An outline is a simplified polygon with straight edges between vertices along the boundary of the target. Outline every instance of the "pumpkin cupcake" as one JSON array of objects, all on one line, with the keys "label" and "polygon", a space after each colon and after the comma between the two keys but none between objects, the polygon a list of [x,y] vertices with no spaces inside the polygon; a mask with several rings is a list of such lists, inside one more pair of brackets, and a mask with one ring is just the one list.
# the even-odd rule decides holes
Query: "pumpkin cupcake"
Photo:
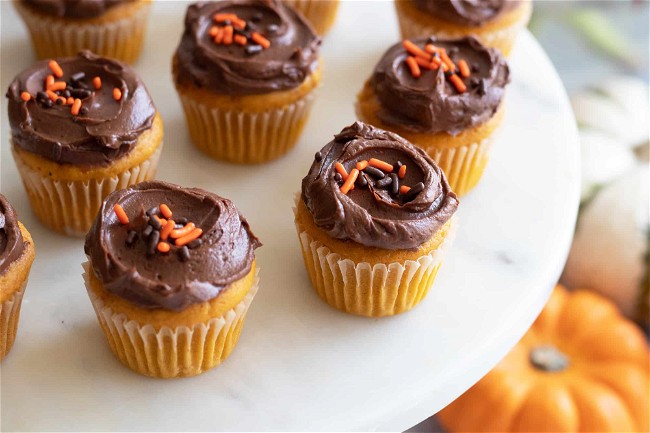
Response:
[{"label": "pumpkin cupcake", "polygon": [[442,171],[427,154],[396,134],[358,122],[343,130],[317,154],[309,172],[302,182],[302,192],[295,207],[295,220],[305,264],[313,286],[321,298],[333,307],[348,313],[374,317],[399,314],[413,308],[426,296],[435,279],[445,252],[454,234],[454,214],[459,204]]},{"label": "pumpkin cupcake", "polygon": [[17,331],[22,299],[35,254],[33,241],[29,233],[18,220],[15,211],[4,196],[0,194],[0,361],[8,354],[14,343]]},{"label": "pumpkin cupcake", "polygon": [[294,10],[275,0],[227,0],[192,4],[188,9],[185,22],[185,31],[173,60],[173,77],[184,109],[190,135],[195,145],[213,158],[236,163],[262,163],[276,158],[284,154],[295,145],[306,122],[314,100],[314,91],[320,82],[321,74],[318,55],[320,40],[302,16]]},{"label": "pumpkin cupcake", "polygon": [[257,274],[254,250],[261,245],[231,201],[203,190],[154,181],[142,183],[113,193],[107,197],[86,239],[85,250],[89,260],[84,266],[87,291],[111,349],[121,362],[133,370],[144,375],[163,378],[181,377],[197,375],[219,364],[227,358],[237,343],[247,311],[257,291]]},{"label": "pumpkin cupcake", "polygon": [[503,99],[510,74],[506,59],[495,49],[485,47],[472,36],[456,40],[441,40],[431,37],[395,44],[386,52],[359,94],[356,109],[359,119],[381,128],[393,131],[425,150],[438,163],[445,173],[453,190],[460,195],[464,195],[476,185],[481,177],[488,160],[494,131],[500,126],[503,118]]},{"label": "pumpkin cupcake", "polygon": [[129,66],[118,61],[99,57],[86,50],[73,57],[38,62],[18,75],[11,84],[7,93],[13,155],[35,213],[44,225],[60,233],[75,236],[84,236],[90,227],[103,200],[110,192],[154,177],[162,146],[162,122],[145,86]]},{"label": "pumpkin cupcake", "polygon": [[339,0],[283,0],[284,3],[294,8],[303,14],[306,19],[311,23],[315,30],[320,35],[324,35],[334,24],[339,5]]},{"label": "pumpkin cupcake", "polygon": [[73,56],[82,50],[87,49],[99,55],[118,59],[130,63],[136,62],[140,54],[150,12],[151,0],[14,0],[14,5],[28,28],[37,57],[43,59]]},{"label": "pumpkin cupcake", "polygon": [[453,39],[471,35],[475,36],[486,46],[499,49],[505,56],[509,54],[518,34],[526,27],[532,12],[532,0],[394,0],[401,32],[403,40],[433,35],[439,38]]}]

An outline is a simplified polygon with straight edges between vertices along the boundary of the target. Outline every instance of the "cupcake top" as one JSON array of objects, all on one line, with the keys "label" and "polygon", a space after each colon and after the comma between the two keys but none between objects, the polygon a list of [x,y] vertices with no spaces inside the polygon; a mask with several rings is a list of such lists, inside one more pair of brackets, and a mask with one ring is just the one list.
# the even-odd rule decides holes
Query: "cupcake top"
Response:
[{"label": "cupcake top", "polygon": [[112,7],[122,3],[130,2],[135,0],[22,0],[25,4],[42,13],[62,18],[93,18],[101,15]]},{"label": "cupcake top", "polygon": [[276,0],[226,0],[192,4],[187,10],[184,33],[176,53],[176,70],[175,77],[178,83],[196,86],[221,94],[236,95],[258,94],[296,88],[317,68],[320,39],[302,16],[293,9]]},{"label": "cupcake top", "polygon": [[86,237],[85,250],[96,276],[108,291],[129,301],[142,308],[181,311],[190,305],[211,300],[229,285],[249,274],[254,258],[254,250],[262,244],[251,231],[245,218],[241,216],[231,201],[204,190],[195,188],[184,188],[164,182],[152,181],[138,184],[112,193],[105,199],[93,226]]},{"label": "cupcake top", "polygon": [[8,99],[8,111],[13,143],[20,148],[58,163],[85,165],[106,165],[128,153],[135,145],[141,133],[150,128],[156,113],[156,109],[146,88],[131,67],[119,61],[96,56],[88,51],[83,51],[74,57],[40,61],[19,74],[10,85],[6,95]]},{"label": "cupcake top", "polygon": [[15,210],[3,195],[0,193],[0,277],[4,274],[12,264],[22,256],[25,246]]},{"label": "cupcake top", "polygon": [[395,44],[386,52],[375,68],[370,83],[381,105],[378,117],[388,124],[402,127],[412,131],[432,133],[443,132],[455,135],[464,130],[483,123],[490,119],[499,107],[510,79],[509,68],[505,59],[496,49],[483,46],[477,39],[470,37],[454,40],[444,40],[431,37]]},{"label": "cupcake top", "polygon": [[317,154],[308,174],[302,181],[302,199],[310,212],[316,225],[334,238],[351,240],[363,245],[385,249],[415,249],[428,240],[451,218],[458,206],[458,199],[451,189],[442,171],[426,153],[396,134],[379,129],[361,122],[357,122],[343,130]]},{"label": "cupcake top", "polygon": [[520,2],[516,0],[412,0],[418,9],[454,23],[461,25],[478,27],[500,16],[510,10],[514,9]]}]

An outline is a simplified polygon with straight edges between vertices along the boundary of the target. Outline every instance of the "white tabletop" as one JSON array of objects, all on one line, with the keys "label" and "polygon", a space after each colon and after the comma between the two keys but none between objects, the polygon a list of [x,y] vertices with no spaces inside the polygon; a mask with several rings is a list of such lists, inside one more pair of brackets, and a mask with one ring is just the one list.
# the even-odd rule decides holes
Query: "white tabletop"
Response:
[{"label": "white tabletop", "polygon": [[[522,34],[511,60],[513,81],[508,90],[506,120],[493,151],[493,157],[479,186],[460,203],[458,234],[429,296],[415,310],[394,318],[369,319],[342,314],[321,301],[310,286],[301,258],[292,213],[293,197],[315,154],[342,127],[354,122],[354,97],[386,48],[399,39],[391,2],[343,2],[336,26],[323,42],[324,82],[312,116],[296,149],[279,161],[256,167],[231,166],[207,159],[191,146],[170,74],[170,59],[181,34],[185,2],[156,2],[143,58],[136,66],[150,90],[165,122],[165,146],[158,178],[189,186],[203,187],[233,199],[265,244],[258,252],[261,283],[236,350],[223,365],[197,378],[162,381],[139,376],[121,365],[111,353],[96,320],[82,282],[80,265],[84,260],[82,240],[62,237],[45,230],[33,217],[9,151],[6,103],[2,102],[1,190],[15,205],[35,240],[37,256],[24,300],[17,342],[1,367],[1,430],[104,430],[404,430],[445,406],[493,367],[524,333],[544,304],[565,260],[577,212],[579,179],[576,126],[562,85],[549,60],[529,33]],[[24,27],[8,2],[2,2],[1,85],[5,90],[13,76],[34,60]]]}]

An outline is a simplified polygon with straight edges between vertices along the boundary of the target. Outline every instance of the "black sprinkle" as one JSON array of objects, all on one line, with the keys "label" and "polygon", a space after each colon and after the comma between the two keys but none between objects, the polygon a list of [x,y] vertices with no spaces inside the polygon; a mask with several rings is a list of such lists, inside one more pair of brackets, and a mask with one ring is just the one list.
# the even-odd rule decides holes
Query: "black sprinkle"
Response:
[{"label": "black sprinkle", "polygon": [[59,98],[57,98],[55,103],[57,104],[55,105],[61,105],[63,104],[63,100]]},{"label": "black sprinkle", "polygon": [[161,230],[162,226],[161,222],[156,218],[150,218],[149,223],[150,225],[154,227],[154,229],[158,231]]},{"label": "black sprinkle", "polygon": [[82,115],[86,115],[88,112],[89,111],[87,107],[82,107],[80,110],[80,114]]},{"label": "black sprinkle", "polygon": [[178,251],[178,255],[180,260],[183,262],[185,262],[190,259],[190,257],[189,250],[187,246],[182,246]]},{"label": "black sprinkle", "polygon": [[361,173],[357,178],[356,183],[356,185],[360,187],[361,188],[366,188],[368,185],[368,181],[366,176],[365,173]]},{"label": "black sprinkle", "polygon": [[404,197],[404,201],[409,201],[415,198],[420,192],[424,190],[424,184],[421,182],[419,182],[409,190],[409,191]]},{"label": "black sprinkle", "polygon": [[469,82],[471,87],[474,88],[478,87],[480,80],[476,78],[471,78]]},{"label": "black sprinkle", "polygon": [[362,171],[377,179],[383,179],[385,176],[384,172],[374,167],[368,166]]},{"label": "black sprinkle", "polygon": [[472,64],[470,68],[471,72],[475,72],[473,73],[479,72],[479,68],[480,69],[478,65],[476,64]]},{"label": "black sprinkle", "polygon": [[260,45],[247,45],[245,49],[246,54],[249,55],[254,55],[260,53],[262,50],[262,46]]},{"label": "black sprinkle", "polygon": [[397,174],[393,173],[389,175],[392,182],[391,183],[391,194],[396,195],[398,194],[399,190],[399,183]]},{"label": "black sprinkle", "polygon": [[178,217],[180,218],[175,218],[175,222],[179,224],[186,225],[188,221],[187,218],[183,217]]},{"label": "black sprinkle", "polygon": [[42,91],[38,91],[40,92],[37,92],[37,100],[42,101],[43,101],[50,98],[48,96],[45,92]]},{"label": "black sprinkle", "polygon": [[338,183],[342,182],[343,180],[341,174],[337,172],[334,176],[334,180]]},{"label": "black sprinkle", "polygon": [[49,108],[53,107],[54,104],[51,99],[47,98],[49,99],[44,100],[43,103],[47,108]]},{"label": "black sprinkle", "polygon": [[270,24],[267,28],[267,32],[270,34],[275,34],[279,30],[279,26],[275,24]]},{"label": "black sprinkle", "polygon": [[67,98],[71,96],[70,90],[67,89],[62,92],[62,96],[66,97]]},{"label": "black sprinkle", "polygon": [[179,223],[175,224],[174,228],[176,229],[180,229],[184,227],[184,224],[177,224]]},{"label": "black sprinkle", "polygon": [[126,245],[129,246],[133,245],[137,238],[137,232],[134,230],[130,230],[127,235],[126,241]]},{"label": "black sprinkle", "polygon": [[219,23],[224,26],[228,26],[232,25],[232,21],[230,20],[225,20]]},{"label": "black sprinkle", "polygon": [[394,173],[398,173],[400,169],[403,165],[404,164],[400,161],[397,161],[395,165],[394,163],[394,167],[393,171]]},{"label": "black sprinkle", "polygon": [[187,244],[187,246],[189,249],[193,249],[197,248],[202,244],[202,240],[200,239],[196,239]]},{"label": "black sprinkle", "polygon": [[477,90],[479,95],[484,96],[486,93],[485,81],[484,80],[480,80],[478,86],[477,85]]},{"label": "black sprinkle", "polygon": [[158,231],[153,231],[149,239],[148,247],[147,252],[147,256],[151,256],[155,255],[157,246],[159,242],[160,238],[160,232]]},{"label": "black sprinkle", "polygon": [[378,188],[382,189],[387,187],[392,184],[392,178],[390,177],[384,177],[376,182],[375,185]]},{"label": "black sprinkle", "polygon": [[148,225],[143,232],[143,236],[145,237],[149,237],[153,231],[153,226],[149,225]]},{"label": "black sprinkle", "polygon": [[434,44],[437,42],[435,38],[431,36],[427,39],[427,43]]},{"label": "black sprinkle", "polygon": [[153,207],[146,211],[146,214],[151,217],[153,215],[157,215],[159,208],[158,206],[154,207]]},{"label": "black sprinkle", "polygon": [[319,162],[322,161],[322,155],[320,151],[319,151],[315,153],[315,158],[314,156],[315,161]]},{"label": "black sprinkle", "polygon": [[70,79],[73,81],[80,81],[84,79],[85,77],[85,72],[81,71],[82,72],[78,72],[70,76]]},{"label": "black sprinkle", "polygon": [[444,72],[445,77],[449,78],[450,77],[453,75],[455,75],[456,71],[454,70],[447,70],[449,71]]},{"label": "black sprinkle", "polygon": [[250,20],[250,21],[255,22],[260,22],[262,20],[263,16],[261,13],[257,13],[251,17]]}]

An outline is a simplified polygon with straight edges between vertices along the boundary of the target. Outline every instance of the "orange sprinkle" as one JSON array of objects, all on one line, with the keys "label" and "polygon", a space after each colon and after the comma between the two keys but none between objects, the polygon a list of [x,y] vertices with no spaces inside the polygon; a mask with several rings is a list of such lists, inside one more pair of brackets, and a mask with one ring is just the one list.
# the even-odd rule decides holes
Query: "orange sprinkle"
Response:
[{"label": "orange sprinkle", "polygon": [[425,50],[428,54],[429,53],[433,54],[440,51],[440,48],[439,48],[434,45],[430,43],[428,43],[427,45],[426,43]]},{"label": "orange sprinkle", "polygon": [[423,50],[409,40],[404,40],[403,42],[403,46],[405,50],[411,54],[416,57],[420,56],[428,59],[432,57]]},{"label": "orange sprinkle", "polygon": [[346,195],[352,188],[359,174],[359,169],[358,171],[355,167],[354,169],[352,169],[347,179],[341,187],[340,189],[342,193]]},{"label": "orange sprinkle", "polygon": [[76,116],[77,115],[79,114],[81,107],[82,103],[80,99],[79,98],[75,98],[71,108],[71,114]]},{"label": "orange sprinkle", "polygon": [[421,71],[415,57],[411,56],[407,57],[406,62],[410,70],[412,76],[416,78],[420,77],[421,75]]},{"label": "orange sprinkle", "polygon": [[129,223],[129,219],[126,213],[121,205],[117,204],[115,204],[113,208],[114,211],[120,223],[125,225]]},{"label": "orange sprinkle", "polygon": [[162,253],[167,253],[171,250],[171,246],[166,242],[159,242],[157,245],[157,250]]},{"label": "orange sprinkle", "polygon": [[233,40],[233,34],[234,30],[232,26],[230,25],[229,25],[224,27],[224,32],[223,41],[222,41],[224,45],[228,45],[232,44]]},{"label": "orange sprinkle", "polygon": [[393,165],[389,164],[384,161],[375,158],[371,158],[369,162],[369,165],[384,171],[390,173],[393,171]]},{"label": "orange sprinkle", "polygon": [[53,92],[49,90],[46,90],[46,93],[50,99],[54,102],[60,97]]},{"label": "orange sprinkle", "polygon": [[172,212],[169,207],[165,204],[161,204],[159,207],[159,209],[161,213],[165,218],[170,219],[172,216]]},{"label": "orange sprinkle", "polygon": [[233,26],[239,30],[244,30],[246,27],[246,21],[243,20],[237,17],[233,19],[232,18],[232,22]]},{"label": "orange sprinkle", "polygon": [[195,226],[195,224],[191,222],[187,224],[182,228],[173,230],[170,235],[172,239],[176,239],[181,238],[185,236],[194,230]]},{"label": "orange sprinkle", "polygon": [[30,100],[31,99],[31,95],[28,92],[24,91],[23,91],[20,96],[22,100],[26,102]]},{"label": "orange sprinkle", "polygon": [[175,222],[172,220],[168,220],[168,221],[162,229],[160,233],[160,239],[165,240],[169,237],[175,226]]},{"label": "orange sprinkle", "polygon": [[449,67],[447,63],[442,62],[441,65],[442,68],[444,72],[445,72],[449,71]]},{"label": "orange sprinkle", "polygon": [[117,101],[121,100],[122,97],[122,93],[120,89],[116,87],[116,88],[113,89],[113,98]]},{"label": "orange sprinkle", "polygon": [[425,59],[421,57],[415,57],[416,64],[426,69],[431,70],[436,70],[438,69],[440,65],[440,61],[436,63],[432,60],[433,61],[428,61]]},{"label": "orange sprinkle", "polygon": [[235,35],[234,38],[234,42],[240,45],[246,45],[247,41],[247,39],[245,36],[241,35]]},{"label": "orange sprinkle", "polygon": [[64,97],[59,97],[56,99],[61,101],[61,105],[66,105],[67,103],[67,99]]},{"label": "orange sprinkle", "polygon": [[218,23],[221,22],[225,21],[230,20],[230,21],[239,19],[237,15],[236,14],[228,13],[220,13],[214,15],[214,21]]},{"label": "orange sprinkle", "polygon": [[214,36],[214,41],[216,44],[220,44],[224,41],[223,40],[225,33],[224,28],[219,28],[217,33],[215,37]]},{"label": "orange sprinkle", "polygon": [[156,215],[152,215],[152,217],[158,221],[161,225],[163,228],[167,224],[167,220],[166,219],[162,219],[160,218]]},{"label": "orange sprinkle", "polygon": [[101,89],[102,85],[101,79],[99,76],[97,76],[92,79],[93,84],[94,88],[97,90]]},{"label": "orange sprinkle", "polygon": [[360,172],[368,166],[368,161],[366,160],[361,160],[363,161],[359,161],[356,165],[356,167]]},{"label": "orange sprinkle", "polygon": [[463,93],[466,91],[466,87],[462,80],[458,75],[454,74],[449,77],[449,79],[454,85],[458,91],[458,92]]},{"label": "orange sprinkle", "polygon": [[55,80],[55,79],[53,75],[47,75],[45,81],[45,86],[46,90],[49,89],[50,86],[54,84]]},{"label": "orange sprinkle", "polygon": [[195,228],[188,234],[180,238],[176,239],[175,243],[177,247],[178,246],[182,246],[187,244],[198,238],[202,235],[203,231],[201,228]]},{"label": "orange sprinkle", "polygon": [[459,60],[458,65],[461,75],[464,78],[468,78],[470,75],[470,69],[467,63],[464,59],[460,59],[462,60]]},{"label": "orange sprinkle", "polygon": [[74,98],[72,97],[68,97],[65,104],[68,105],[72,105],[74,102]]},{"label": "orange sprinkle", "polygon": [[61,78],[63,75],[63,71],[59,64],[54,60],[50,60],[48,64],[49,68],[51,69],[53,73],[56,78]]},{"label": "orange sprinkle", "polygon": [[400,185],[399,191],[401,194],[405,194],[409,192],[411,188],[409,186],[403,185],[401,187]]},{"label": "orange sprinkle", "polygon": [[335,167],[336,171],[340,174],[343,180],[346,181],[348,177],[348,173],[345,169],[343,165],[341,163],[337,162],[335,165]]},{"label": "orange sprinkle", "polygon": [[211,26],[208,33],[209,35],[210,36],[214,38],[218,34],[219,30],[219,27],[215,26]]},{"label": "orange sprinkle", "polygon": [[58,81],[60,82],[55,82],[51,85],[47,89],[55,92],[61,90],[65,90],[67,85],[67,83],[62,81]]},{"label": "orange sprinkle", "polygon": [[406,165],[402,165],[399,170],[398,172],[398,176],[401,180],[402,179],[405,177],[406,173]]},{"label": "orange sprinkle", "polygon": [[456,65],[454,63],[449,57],[447,54],[446,50],[442,49],[440,52],[440,55],[441,59],[448,67],[452,71],[456,69]]},{"label": "orange sprinkle", "polygon": [[251,36],[251,39],[255,42],[260,45],[265,49],[269,48],[271,44],[271,42],[259,33],[257,32],[253,32]]}]

